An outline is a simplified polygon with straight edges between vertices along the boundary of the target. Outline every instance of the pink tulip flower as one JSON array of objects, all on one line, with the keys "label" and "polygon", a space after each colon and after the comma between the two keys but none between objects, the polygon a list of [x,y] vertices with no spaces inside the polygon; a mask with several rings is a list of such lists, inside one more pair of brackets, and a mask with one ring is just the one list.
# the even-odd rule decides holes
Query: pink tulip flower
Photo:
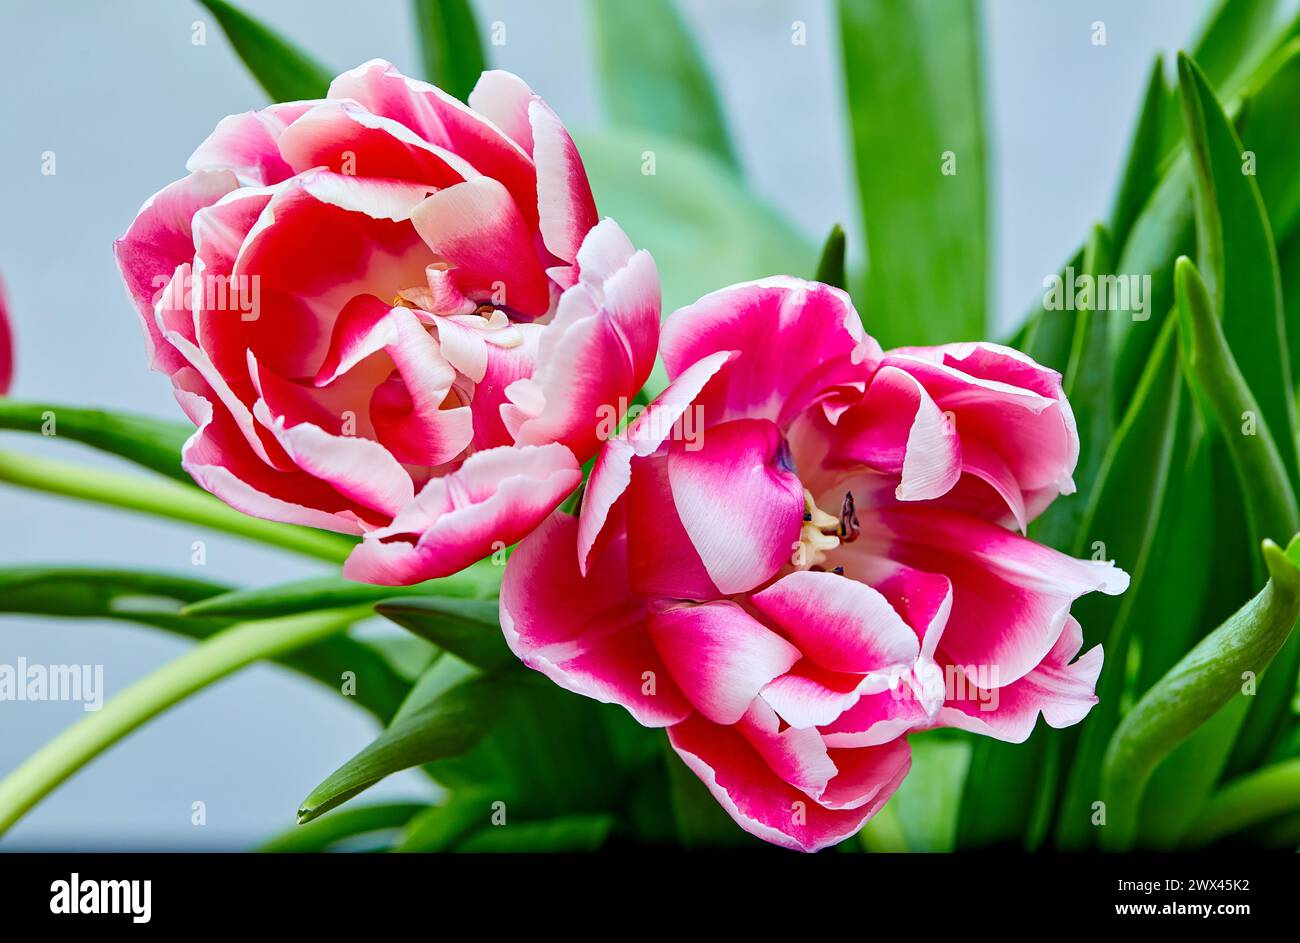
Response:
[{"label": "pink tulip flower", "polygon": [[639,391],[651,369],[657,341],[660,301],[658,274],[649,253],[636,250],[613,220],[599,220],[581,159],[566,128],[544,102],[510,72],[485,72],[466,105],[376,59],[336,78],[324,100],[285,103],[226,118],[189,159],[187,176],[150,197],[115,250],[123,278],[142,320],[151,367],[170,375],[178,402],[198,428],[183,450],[183,465],[200,485],[245,514],[364,536],[345,566],[345,576],[375,584],[406,584],[449,574],[526,535],[579,484],[581,463],[596,452],[601,417]]},{"label": "pink tulip flower", "polygon": [[578,519],[558,512],[521,543],[507,567],[500,602],[506,640],[520,659],[567,689],[625,707],[643,725],[666,728],[671,746],[742,828],[777,845],[813,852],[854,834],[894,792],[910,769],[908,732],[948,725],[1018,742],[1028,736],[1039,714],[1054,727],[1077,723],[1094,704],[1101,649],[1076,657],[1084,641],[1070,604],[1088,592],[1122,593],[1128,576],[1109,563],[1075,560],[1016,533],[1057,494],[1070,492],[1079,441],[1058,375],[1014,351],[988,343],[882,352],[841,290],[792,278],[777,277],[720,290],[671,315],[659,346],[672,383],[621,435],[607,441],[596,459]]}]

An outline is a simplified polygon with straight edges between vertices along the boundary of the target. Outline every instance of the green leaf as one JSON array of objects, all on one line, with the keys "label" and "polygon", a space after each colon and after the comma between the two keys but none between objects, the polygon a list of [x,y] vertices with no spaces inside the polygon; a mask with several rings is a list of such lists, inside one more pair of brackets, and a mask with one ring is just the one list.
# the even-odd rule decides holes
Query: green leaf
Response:
[{"label": "green leaf", "polygon": [[[1074,556],[1090,556],[1097,541],[1104,546],[1104,556],[1111,558],[1131,575],[1133,586],[1142,584],[1158,525],[1158,516],[1167,486],[1184,396],[1175,353],[1172,319],[1167,319],[1159,341],[1132,403],[1109,446],[1075,544]],[[1101,641],[1106,655],[1097,687],[1098,703],[1070,737],[1078,741],[1069,765],[1065,793],[1057,819],[1057,843],[1067,849],[1077,849],[1089,842],[1091,806],[1096,797],[1100,761],[1115,724],[1124,687],[1135,595],[1131,591],[1118,599],[1093,593],[1076,601],[1072,611],[1085,630],[1085,646]]]},{"label": "green leaf", "polygon": [[988,231],[979,18],[973,0],[916,0],[904,4],[882,0],[839,0],[838,7],[856,173],[869,260],[865,291],[859,307],[886,349],[901,343],[931,344],[984,338],[987,301]]},{"label": "green leaf", "polygon": [[843,228],[837,223],[832,228],[823,246],[821,256],[816,269],[815,280],[842,289],[847,288],[846,270],[845,266],[846,238]]},{"label": "green leaf", "polygon": [[298,823],[306,823],[339,805],[393,773],[419,765],[466,752],[486,734],[507,681],[477,674],[457,660],[444,656],[437,659],[416,684],[386,730],[311,792],[298,809]]},{"label": "green leaf", "polygon": [[1300,38],[1283,45],[1260,70],[1248,89],[1250,107],[1243,133],[1244,150],[1253,157],[1253,172],[1271,225],[1278,242],[1293,232],[1300,215],[1300,182],[1293,170],[1300,158],[1300,131],[1295,122],[1295,103],[1300,94]]},{"label": "green leaf", "polygon": [[576,137],[600,211],[618,220],[636,246],[648,249],[655,258],[663,284],[664,315],[726,284],[784,272],[813,271],[818,257],[807,241],[769,207],[753,196],[712,154],[681,141],[625,130]]},{"label": "green leaf", "polygon": [[[232,624],[229,618],[198,617],[187,614],[180,604],[217,596],[227,590],[221,585],[161,573],[78,567],[0,567],[0,612],[79,618],[107,618],[150,626],[196,640],[206,639]],[[351,672],[357,682],[353,702],[384,720],[391,716],[403,699],[407,687],[370,646],[344,635],[336,635],[276,657],[274,661],[339,693],[345,672]]]},{"label": "green leaf", "polygon": [[542,821],[527,821],[483,828],[456,846],[456,852],[542,853],[595,852],[605,843],[613,824],[613,816],[606,814],[564,816]]},{"label": "green leaf", "polygon": [[1114,851],[1128,848],[1135,837],[1139,804],[1147,781],[1160,760],[1235,697],[1243,700],[1242,681],[1245,672],[1261,673],[1286,640],[1300,612],[1300,541],[1294,540],[1284,553],[1272,540],[1263,542],[1263,555],[1270,578],[1263,591],[1194,648],[1129,711],[1114,734],[1104,758],[1101,795],[1107,809],[1107,825],[1102,831],[1103,846]]},{"label": "green leaf", "polygon": [[499,625],[499,605],[496,601],[431,597],[413,597],[381,601],[375,607],[377,612],[406,629],[473,665],[488,671],[515,663],[515,657],[506,644]]},{"label": "green leaf", "polygon": [[293,44],[260,22],[224,0],[199,0],[215,17],[242,61],[274,102],[284,102],[324,98],[334,74]]},{"label": "green leaf", "polygon": [[[1090,292],[1079,299],[1078,309],[1072,313],[1060,311],[1044,312],[1046,318],[1054,317],[1073,324],[1069,355],[1064,372],[1063,387],[1073,410],[1080,439],[1081,452],[1074,475],[1078,493],[1057,500],[1035,521],[1034,537],[1052,546],[1070,546],[1074,542],[1085,512],[1085,497],[1090,495],[1113,431],[1112,388],[1112,363],[1109,350],[1111,312],[1093,310],[1098,300]],[[1084,250],[1079,270],[1067,269],[1067,276],[1084,275],[1094,287],[1103,284],[1098,278],[1109,271],[1111,260],[1111,240],[1104,227],[1096,226]]]},{"label": "green leaf", "polygon": [[425,78],[464,102],[486,66],[484,51],[472,7],[467,0],[412,0]]},{"label": "green leaf", "polygon": [[459,790],[442,804],[425,810],[410,820],[397,851],[419,853],[444,851],[450,848],[470,831],[491,821],[493,806],[501,797],[492,795],[490,790]]},{"label": "green leaf", "polygon": [[912,750],[912,767],[907,777],[889,803],[894,806],[908,849],[919,852],[948,852],[955,848],[959,808],[971,754],[971,744],[967,739],[948,736],[942,731],[908,737]]},{"label": "green leaf", "polygon": [[494,596],[499,589],[502,568],[487,561],[481,561],[453,576],[405,587],[375,586],[335,577],[313,578],[258,588],[238,590],[203,600],[186,608],[187,615],[257,618],[304,611],[379,602],[397,597],[438,595],[462,598],[484,598]]},{"label": "green leaf", "polygon": [[[1185,258],[1179,260],[1176,272],[1184,366],[1206,414],[1206,422],[1216,424],[1228,448],[1244,498],[1252,543],[1267,537],[1277,539],[1300,530],[1300,509],[1269,426],[1228,345],[1224,330],[1215,318],[1207,292],[1194,265]],[[1300,635],[1281,652],[1274,675],[1260,681],[1259,693],[1250,710],[1250,721],[1240,735],[1238,768],[1258,762],[1281,731],[1282,719],[1287,715],[1300,665]],[[1248,432],[1249,417],[1256,418]]]},{"label": "green leaf", "polygon": [[732,168],[738,163],[727,134],[725,121],[715,90],[697,46],[671,0],[592,0],[600,88],[608,117],[617,125],[678,137],[709,152]]},{"label": "green leaf", "polygon": [[1161,125],[1167,90],[1164,79],[1164,58],[1158,54],[1153,66],[1130,146],[1111,216],[1110,229],[1117,247],[1122,247],[1150,193],[1154,191],[1159,180],[1162,158]]},{"label": "green leaf", "polygon": [[1274,817],[1300,810],[1300,759],[1291,759],[1255,771],[1230,782],[1207,803],[1188,838],[1189,845],[1206,844]]},{"label": "green leaf", "polygon": [[192,426],[131,414],[50,404],[29,403],[0,398],[0,429],[29,432],[70,439],[127,459],[139,465],[187,484],[194,483],[180,465],[181,446],[194,431]]},{"label": "green leaf", "polygon": [[1196,222],[1203,272],[1227,341],[1246,381],[1258,401],[1260,418],[1276,433],[1278,450],[1291,481],[1300,480],[1300,463],[1297,459],[1294,395],[1289,365],[1276,250],[1255,177],[1243,172],[1243,146],[1200,69],[1190,60],[1180,55],[1179,72],[1183,108],[1196,174]]},{"label": "green leaf", "polygon": [[363,835],[400,829],[429,807],[412,803],[392,803],[357,807],[341,810],[334,815],[286,831],[263,844],[258,850],[264,853],[305,853],[327,851],[333,845]]}]

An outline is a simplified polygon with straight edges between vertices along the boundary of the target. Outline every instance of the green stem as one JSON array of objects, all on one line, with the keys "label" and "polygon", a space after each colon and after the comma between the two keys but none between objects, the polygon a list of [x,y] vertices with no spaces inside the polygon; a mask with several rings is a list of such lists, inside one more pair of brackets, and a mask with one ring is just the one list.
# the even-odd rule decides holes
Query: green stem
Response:
[{"label": "green stem", "polygon": [[355,542],[336,534],[254,518],[233,509],[208,494],[170,480],[145,478],[32,455],[0,451],[0,481],[35,490],[118,507],[226,532],[335,563],[345,561]]},{"label": "green stem", "polygon": [[1300,810],[1300,759],[1292,759],[1248,774],[1229,782],[1207,803],[1188,836],[1189,845],[1202,845],[1279,815]]},{"label": "green stem", "polygon": [[4,834],[25,813],[88,762],[157,715],[201,689],[255,661],[276,657],[343,631],[353,623],[372,614],[368,607],[240,623],[230,626],[134,684],[93,713],[62,732],[0,782],[0,835]]}]

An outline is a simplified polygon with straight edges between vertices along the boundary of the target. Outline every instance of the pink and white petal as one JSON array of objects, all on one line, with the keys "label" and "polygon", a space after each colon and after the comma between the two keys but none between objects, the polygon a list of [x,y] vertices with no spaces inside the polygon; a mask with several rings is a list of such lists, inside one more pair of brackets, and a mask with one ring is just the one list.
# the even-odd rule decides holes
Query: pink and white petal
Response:
[{"label": "pink and white petal", "polygon": [[877,808],[892,795],[910,770],[911,760],[910,745],[902,738],[873,747],[829,750],[829,755],[839,771],[818,799],[828,809],[844,810],[864,808]]},{"label": "pink and white petal", "polygon": [[910,761],[874,790],[861,783],[857,788],[870,793],[870,799],[853,809],[831,809],[809,799],[807,794],[782,780],[735,727],[714,724],[697,714],[668,730],[670,744],[742,829],[772,844],[812,853],[852,836],[888,799],[905,776]]},{"label": "pink and white petal", "polygon": [[434,312],[448,314],[469,313],[477,303],[502,304],[520,314],[535,317],[545,314],[550,305],[550,289],[546,274],[538,260],[527,225],[510,194],[500,182],[486,177],[479,177],[437,191],[422,202],[412,215],[414,226],[432,252],[448,265],[445,276],[455,293],[471,302],[467,311],[462,303],[458,310]]},{"label": "pink and white petal", "polygon": [[145,334],[150,368],[170,374],[183,366],[183,360],[162,337],[155,318],[155,305],[162,290],[169,282],[180,264],[194,261],[194,239],[191,222],[197,210],[211,205],[238,186],[235,175],[227,171],[203,171],[174,182],[147,200],[122,238],[114,243],[114,252],[123,280],[140,317]]},{"label": "pink and white petal", "polygon": [[630,473],[631,480],[627,490],[626,512],[630,582],[634,591],[649,598],[710,600],[723,595],[710,577],[676,510],[669,481],[667,457],[662,454],[633,459]]},{"label": "pink and white petal", "polygon": [[817,730],[786,725],[772,708],[761,697],[754,700],[736,728],[759,754],[777,776],[814,798],[820,795],[838,771],[828,755],[827,748]]},{"label": "pink and white petal", "polygon": [[260,362],[286,377],[314,376],[324,361],[338,314],[358,293],[393,299],[403,288],[421,283],[434,257],[410,224],[410,214],[429,191],[425,186],[400,182],[371,180],[317,170],[297,176],[276,192],[244,242],[231,275],[255,280],[261,295],[258,316],[250,320],[226,318],[221,328],[225,343],[255,351]]},{"label": "pink and white petal", "polygon": [[533,99],[527,107],[534,145],[532,151],[536,169],[539,226],[546,248],[558,258],[573,263],[586,234],[599,222],[594,200],[581,158],[567,130],[552,109],[540,99]]},{"label": "pink and white petal", "polygon": [[884,691],[863,694],[838,716],[820,727],[825,743],[832,748],[856,748],[876,746],[894,741],[909,731],[931,727],[942,712],[944,685],[943,670],[929,661],[912,676],[901,678],[890,688]]},{"label": "pink and white petal", "polygon": [[629,425],[622,436],[607,440],[597,456],[584,493],[579,529],[579,560],[581,569],[586,573],[587,559],[608,518],[610,511],[630,484],[632,457],[652,455],[670,435],[677,435],[684,440],[703,435],[704,430],[687,411],[703,386],[733,354],[726,351],[720,351],[689,367],[675,380]]},{"label": "pink and white petal", "polygon": [[956,425],[940,409],[919,381],[903,370],[883,364],[872,378],[861,400],[842,414],[832,433],[834,440],[825,462],[834,467],[866,465],[879,471],[900,476],[895,495],[899,501],[925,500],[943,496],[957,483],[963,468],[963,441],[959,438]]},{"label": "pink and white petal", "polygon": [[544,329],[539,343],[537,369],[531,381],[541,396],[542,411],[523,420],[516,435],[521,445],[561,440],[584,460],[596,452],[604,430],[626,410],[628,402],[644,384],[653,366],[660,303],[658,274],[652,258],[645,251],[638,252],[596,292],[582,282],[562,294],[555,319]]},{"label": "pink and white petal", "polygon": [[952,582],[953,602],[939,648],[948,660],[961,666],[974,681],[977,666],[995,666],[1002,684],[1010,684],[1036,667],[1056,644],[1066,623],[1072,601],[1094,590],[1115,596],[1127,590],[1129,576],[1109,562],[1077,560],[980,519],[933,508],[900,505],[875,509],[862,520],[863,533],[870,536],[847,549],[846,556],[854,552],[888,558],[913,568],[944,575]]},{"label": "pink and white petal", "polygon": [[645,627],[643,602],[627,586],[626,539],[622,534],[612,537],[586,578],[578,572],[575,549],[577,522],[572,517],[556,511],[519,545],[507,564],[501,588],[501,622],[507,643],[519,658],[566,689],[606,703],[620,704],[646,727],[661,727],[680,722],[693,712],[652,643]]},{"label": "pink and white petal", "polygon": [[1072,662],[1083,644],[1082,630],[1077,620],[1070,616],[1057,643],[1041,664],[1022,678],[1005,686],[980,688],[968,684],[961,697],[950,696],[939,714],[938,723],[1020,744],[1029,737],[1040,713],[1050,727],[1061,728],[1078,724],[1098,701],[1094,690],[1104,661],[1100,644]]},{"label": "pink and white petal", "polygon": [[664,323],[660,351],[671,379],[708,354],[723,350],[741,351],[705,389],[701,397],[710,423],[734,417],[764,417],[784,425],[813,405],[847,386],[862,384],[870,375],[879,356],[879,346],[863,332],[860,321],[847,295],[839,289],[786,276],[775,276],[718,290],[671,314]]},{"label": "pink and white petal", "polygon": [[390,526],[370,532],[344,565],[345,578],[382,585],[407,585],[456,573],[499,548],[517,542],[539,525],[581,481],[581,470],[570,452],[559,445],[527,449],[499,448],[473,454],[453,473],[430,480],[412,503],[402,510]]},{"label": "pink and white petal", "polygon": [[477,450],[514,444],[515,440],[503,419],[503,412],[510,404],[507,391],[514,384],[529,377],[534,372],[539,338],[544,328],[534,324],[517,324],[511,328],[522,337],[522,343],[512,347],[505,347],[489,343],[487,362],[484,374],[475,387],[471,404],[474,432],[473,447]]},{"label": "pink and white petal", "polygon": [[329,99],[353,99],[373,113],[398,121],[430,143],[462,157],[480,173],[502,182],[515,199],[531,228],[536,226],[537,190],[536,174],[529,154],[490,120],[432,85],[403,75],[390,63],[376,58],[338,77],[330,84]]},{"label": "pink and white petal", "polygon": [[879,692],[888,682],[879,676],[851,674],[830,671],[805,658],[761,689],[761,697],[785,722],[796,728],[810,728],[829,724],[854,705],[868,688]]},{"label": "pink and white petal", "polygon": [[777,627],[809,660],[831,672],[894,674],[911,667],[920,651],[917,635],[882,594],[864,583],[828,572],[796,571],[785,576],[750,598],[754,607]]},{"label": "pink and white petal", "polygon": [[323,102],[319,101],[298,101],[270,105],[263,109],[227,116],[220,121],[215,129],[193,153],[185,165],[190,172],[226,170],[236,173],[242,185],[259,187],[277,184],[291,177],[294,172],[280,152],[280,140],[286,129],[301,117]]},{"label": "pink and white petal", "polygon": [[240,432],[201,376],[193,368],[185,367],[172,376],[178,403],[198,428],[182,448],[182,466],[199,485],[237,510],[255,517],[353,534],[358,534],[373,524],[362,509],[352,505],[329,486],[297,470],[282,472],[267,465],[254,455]]},{"label": "pink and white petal", "polygon": [[781,435],[775,424],[765,420],[737,420],[710,428],[700,443],[673,442],[668,451],[668,473],[674,507],[713,582],[724,595],[745,592],[767,580],[789,561],[799,536],[804,510],[803,486],[788,466]]},{"label": "pink and white petal", "polygon": [[800,659],[798,650],[745,612],[740,606],[727,600],[694,605],[683,605],[650,614],[648,624],[651,638],[680,689],[700,713],[715,723],[732,724],[740,720],[762,688]]},{"label": "pink and white petal", "polygon": [[481,74],[467,100],[468,106],[497,126],[527,154],[533,154],[533,135],[529,115],[529,105],[536,97],[531,88],[515,74],[504,70],[487,70]]}]

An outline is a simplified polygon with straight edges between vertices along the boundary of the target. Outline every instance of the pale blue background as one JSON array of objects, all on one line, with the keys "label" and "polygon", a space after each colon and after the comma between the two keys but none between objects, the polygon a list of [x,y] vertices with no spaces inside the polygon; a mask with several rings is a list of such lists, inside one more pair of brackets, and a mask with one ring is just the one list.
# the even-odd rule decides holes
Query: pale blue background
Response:
[{"label": "pale blue background", "polygon": [[[110,406],[177,418],[167,379],[146,371],[137,324],[117,278],[109,248],[147,195],[183,173],[183,161],[221,116],[260,105],[264,99],[211,21],[207,46],[191,45],[191,25],[207,14],[186,0],[0,0],[0,59],[8,79],[0,108],[0,269],[7,280],[20,353],[15,397]],[[1154,50],[1173,50],[1191,34],[1205,7],[1199,0],[992,0],[985,12],[996,256],[996,323],[1008,327],[1110,204],[1112,188]],[[195,697],[123,742],[47,799],[0,844],[0,848],[243,848],[291,824],[296,804],[320,779],[374,735],[371,724],[339,698],[277,669],[258,666]],[[820,0],[687,0],[682,4],[713,68],[743,161],[757,190],[818,240],[833,221],[853,218],[853,195],[842,113],[838,46],[829,4]],[[322,572],[308,561],[178,526],[0,488],[0,563],[97,562],[190,572],[191,541],[208,539],[207,577],[255,586]],[[481,22],[505,21],[508,44],[491,50],[494,64],[521,73],[574,128],[600,122],[582,0],[478,0]],[[379,55],[418,73],[406,0],[245,0],[243,5],[340,70]],[[0,625],[0,662],[103,663],[109,696],[184,650],[185,642],[128,625],[6,618]],[[79,704],[0,704],[0,776],[81,715]],[[759,55],[774,32],[787,36],[793,19],[808,23],[808,46],[798,55]],[[98,463],[110,461],[70,445],[8,436],[0,443]],[[377,786],[373,797],[428,795],[427,783],[412,774]],[[56,151],[58,175],[40,175],[40,154]],[[207,804],[208,826],[191,827],[191,803]],[[1106,22],[1108,45],[1091,45],[1091,23]]]}]

